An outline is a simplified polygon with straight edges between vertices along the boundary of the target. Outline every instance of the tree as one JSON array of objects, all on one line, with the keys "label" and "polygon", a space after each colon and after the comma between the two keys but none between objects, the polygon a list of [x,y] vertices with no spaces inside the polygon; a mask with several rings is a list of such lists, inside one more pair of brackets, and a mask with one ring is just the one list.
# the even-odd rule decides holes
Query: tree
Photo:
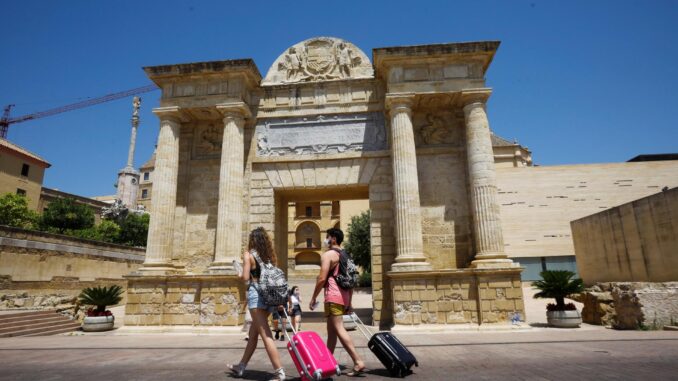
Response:
[{"label": "tree", "polygon": [[350,253],[355,263],[363,268],[367,272],[371,272],[371,256],[370,233],[370,215],[369,211],[366,211],[357,216],[353,216],[349,225],[347,241],[345,248],[348,253]]},{"label": "tree", "polygon": [[82,204],[78,204],[73,198],[58,198],[50,203],[43,213],[42,218],[42,222],[44,226],[54,228],[60,233],[64,233],[65,230],[77,230],[90,228],[94,226],[94,213],[91,208]]},{"label": "tree", "polygon": [[120,224],[120,234],[118,239],[118,243],[135,246],[146,246],[150,216],[149,214],[141,214],[129,213]]},{"label": "tree", "polygon": [[38,214],[28,208],[28,199],[24,196],[12,193],[8,193],[0,197],[0,225],[5,225],[15,227],[31,229],[35,228],[38,218]]}]

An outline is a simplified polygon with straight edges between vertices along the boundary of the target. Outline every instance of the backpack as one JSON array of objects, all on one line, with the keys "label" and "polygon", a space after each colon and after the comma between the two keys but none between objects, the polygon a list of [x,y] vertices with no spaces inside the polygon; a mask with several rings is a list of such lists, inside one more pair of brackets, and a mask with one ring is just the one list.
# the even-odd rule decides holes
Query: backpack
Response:
[{"label": "backpack", "polygon": [[283,271],[269,262],[264,264],[255,251],[251,252],[258,263],[260,270],[260,275],[258,283],[253,283],[259,294],[263,299],[265,304],[271,306],[286,305],[288,300],[288,284]]},{"label": "backpack", "polygon": [[349,254],[345,250],[331,249],[340,254],[339,264],[338,262],[339,269],[338,273],[334,277],[338,286],[344,289],[352,289],[357,286],[358,282],[358,278],[359,272],[354,262]]}]

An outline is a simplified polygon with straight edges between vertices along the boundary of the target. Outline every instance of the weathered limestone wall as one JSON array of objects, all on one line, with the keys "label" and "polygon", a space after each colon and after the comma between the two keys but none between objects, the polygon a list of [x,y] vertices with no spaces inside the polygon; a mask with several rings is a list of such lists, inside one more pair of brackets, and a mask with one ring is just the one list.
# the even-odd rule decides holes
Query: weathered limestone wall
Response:
[{"label": "weathered limestone wall", "polygon": [[117,284],[127,288],[123,275],[136,270],[143,261],[144,255],[143,249],[98,242],[52,234],[0,226],[0,291],[3,295],[0,304],[1,308],[55,307],[75,298],[84,287]]},{"label": "weathered limestone wall", "polygon": [[468,267],[473,255],[473,249],[471,230],[471,218],[468,199],[465,150],[450,150],[425,154],[420,150],[417,160],[422,220],[422,227],[424,250],[427,260],[432,265],[433,269],[451,269]]},{"label": "weathered limestone wall", "polygon": [[636,282],[655,282],[678,281],[678,188],[674,188],[571,222],[578,269],[581,276],[586,284],[605,282],[631,281]]},{"label": "weathered limestone wall", "polygon": [[496,169],[499,192],[498,198],[501,209],[502,226],[506,252],[511,257],[572,256],[575,254],[570,225],[570,221],[578,219],[660,191],[665,186],[678,187],[678,161],[657,161],[604,164],[590,164]]},{"label": "weathered limestone wall", "polygon": [[436,324],[488,324],[509,322],[514,314],[518,313],[523,320],[525,318],[522,288],[519,269],[486,270],[482,269],[462,269],[401,274],[390,272],[394,296],[394,323],[405,325]]},{"label": "weathered limestone wall", "polygon": [[125,317],[125,325],[146,326],[180,325],[203,326],[232,326],[244,324],[245,298],[244,289],[239,285],[240,281],[233,276],[211,275],[185,275],[180,277],[142,276],[127,276],[129,286]]},{"label": "weathered limestone wall", "polygon": [[643,328],[660,329],[666,325],[678,325],[678,282],[655,283],[641,282],[614,282],[612,283],[598,283],[580,295],[580,300],[584,305],[582,317],[585,323],[609,326],[619,329],[639,329]]}]

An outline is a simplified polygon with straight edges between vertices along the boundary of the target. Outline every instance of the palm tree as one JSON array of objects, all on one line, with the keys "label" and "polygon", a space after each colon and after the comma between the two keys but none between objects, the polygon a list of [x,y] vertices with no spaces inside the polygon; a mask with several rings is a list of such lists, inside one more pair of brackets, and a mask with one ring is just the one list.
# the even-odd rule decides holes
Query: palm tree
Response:
[{"label": "palm tree", "polygon": [[542,279],[533,283],[533,286],[541,291],[534,295],[534,298],[555,298],[556,302],[556,310],[565,310],[565,304],[564,299],[569,295],[582,292],[584,288],[582,280],[578,278],[572,279],[577,275],[573,272],[565,270],[548,270],[540,273]]},{"label": "palm tree", "polygon": [[118,304],[122,299],[121,295],[123,291],[121,286],[113,285],[109,287],[90,287],[83,289],[79,297],[80,304],[96,306],[96,313],[104,313],[106,310],[106,306]]}]

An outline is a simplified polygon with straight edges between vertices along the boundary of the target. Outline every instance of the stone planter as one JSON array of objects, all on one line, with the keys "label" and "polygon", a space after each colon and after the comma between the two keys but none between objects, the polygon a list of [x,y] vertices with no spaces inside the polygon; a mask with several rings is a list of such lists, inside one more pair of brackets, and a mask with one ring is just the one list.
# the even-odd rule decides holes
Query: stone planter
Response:
[{"label": "stone planter", "polygon": [[548,324],[555,327],[566,328],[576,328],[580,326],[582,322],[582,318],[580,312],[577,310],[569,310],[565,311],[547,311],[547,320]]},{"label": "stone planter", "polygon": [[114,326],[114,316],[100,316],[84,317],[83,321],[82,326],[83,331],[88,332],[98,332],[112,330]]}]

